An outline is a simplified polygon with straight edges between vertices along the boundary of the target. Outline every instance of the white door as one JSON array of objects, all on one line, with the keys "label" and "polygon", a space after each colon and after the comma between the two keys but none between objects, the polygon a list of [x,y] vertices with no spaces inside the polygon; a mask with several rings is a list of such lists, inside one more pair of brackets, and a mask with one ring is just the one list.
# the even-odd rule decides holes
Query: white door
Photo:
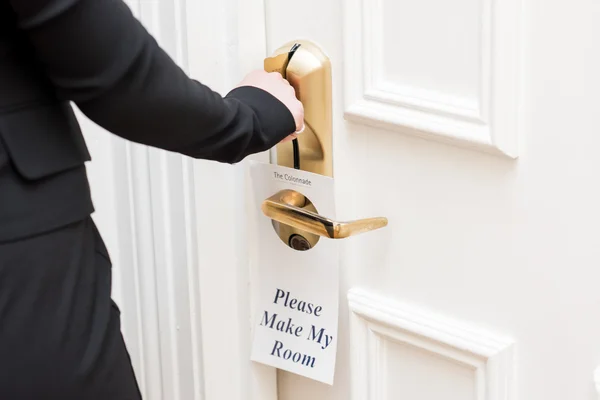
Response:
[{"label": "white door", "polygon": [[277,373],[279,400],[590,400],[598,398],[593,372],[600,363],[600,234],[600,100],[600,2],[589,0],[559,1],[535,0],[302,0],[265,0],[267,54],[292,40],[307,39],[317,43],[330,57],[333,70],[334,172],[338,217],[343,220],[383,215],[390,220],[386,229],[344,240],[341,262],[339,351],[334,385],[330,387],[283,371]]},{"label": "white door", "polygon": [[600,4],[592,0],[554,2],[541,0],[302,0],[130,0],[129,4],[177,61],[193,76],[224,93],[282,44],[304,38],[319,44],[331,59],[333,70],[334,158],[338,218],[349,219],[381,215],[390,219],[387,229],[344,240],[341,260],[339,349],[334,386],[328,386],[250,362],[253,288],[257,287],[246,233],[248,201],[246,163],[233,167],[198,161],[127,143],[106,134],[89,123],[84,124],[94,160],[90,167],[98,223],[115,261],[115,296],[123,312],[124,331],[146,399],[201,400],[350,400],[539,400],[595,400],[594,370],[600,363],[600,292],[598,288],[600,201],[599,119],[600,61],[598,50]]}]

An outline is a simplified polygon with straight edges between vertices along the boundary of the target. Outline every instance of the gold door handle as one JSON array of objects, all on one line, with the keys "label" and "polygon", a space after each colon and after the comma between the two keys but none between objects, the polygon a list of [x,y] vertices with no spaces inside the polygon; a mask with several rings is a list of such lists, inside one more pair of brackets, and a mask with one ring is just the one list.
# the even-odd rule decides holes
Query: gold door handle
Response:
[{"label": "gold door handle", "polygon": [[[264,60],[264,69],[269,72],[279,72],[294,88],[297,96],[304,106],[304,118],[306,130],[292,143],[281,143],[276,146],[276,163],[282,167],[293,168],[333,178],[333,145],[332,80],[330,59],[322,49],[310,41],[300,40],[285,44]],[[321,238],[341,239],[387,226],[388,222],[386,218],[371,218],[345,222],[339,222],[320,215],[313,203],[301,193],[288,189],[279,192],[263,201],[261,207],[263,214],[271,219],[274,229],[281,240],[292,249],[304,251],[313,248]]]},{"label": "gold door handle", "polygon": [[370,218],[347,222],[338,222],[322,216],[303,207],[307,201],[305,196],[298,192],[286,189],[279,192],[263,201],[262,208],[264,215],[282,224],[319,236],[335,239],[340,239],[381,228],[387,226],[388,221],[385,217]]}]

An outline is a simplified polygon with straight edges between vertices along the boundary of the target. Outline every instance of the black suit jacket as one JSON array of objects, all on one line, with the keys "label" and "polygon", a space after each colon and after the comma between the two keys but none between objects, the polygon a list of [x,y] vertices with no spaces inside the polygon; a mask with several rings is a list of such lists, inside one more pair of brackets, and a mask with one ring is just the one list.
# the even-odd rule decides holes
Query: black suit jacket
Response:
[{"label": "black suit jacket", "polygon": [[75,103],[86,116],[109,131],[131,141],[199,158],[235,164],[248,155],[269,149],[295,130],[294,120],[288,109],[274,97],[258,88],[250,87],[237,88],[224,97],[188,77],[159,46],[121,0],[0,0],[0,241],[22,237],[80,220],[93,211],[84,165],[90,157],[70,104]]}]

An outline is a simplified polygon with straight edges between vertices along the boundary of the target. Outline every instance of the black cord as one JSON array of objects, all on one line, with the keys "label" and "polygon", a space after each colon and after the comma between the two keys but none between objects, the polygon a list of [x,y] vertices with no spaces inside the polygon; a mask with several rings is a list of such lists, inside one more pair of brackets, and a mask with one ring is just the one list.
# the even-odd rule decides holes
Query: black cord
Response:
[{"label": "black cord", "polygon": [[300,161],[298,139],[293,139],[292,143],[293,145],[293,155],[294,169],[300,169]]},{"label": "black cord", "polygon": [[[300,169],[300,163],[299,146],[298,141],[297,139],[293,139],[292,143],[293,147],[293,165],[294,169]],[[290,50],[288,54],[288,64],[298,48],[302,45],[296,43]],[[286,77],[287,79],[287,75],[286,73]]]},{"label": "black cord", "polygon": [[295,44],[294,44],[288,53],[288,64],[295,53],[297,49],[302,45],[298,43],[297,43]]}]

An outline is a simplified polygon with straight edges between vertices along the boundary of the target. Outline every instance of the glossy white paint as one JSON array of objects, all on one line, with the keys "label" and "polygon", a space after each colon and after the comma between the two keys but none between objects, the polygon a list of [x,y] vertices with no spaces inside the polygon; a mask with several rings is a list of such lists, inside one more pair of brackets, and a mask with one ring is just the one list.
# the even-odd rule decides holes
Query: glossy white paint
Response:
[{"label": "glossy white paint", "polygon": [[514,349],[513,340],[480,330],[461,321],[456,321],[428,310],[390,300],[361,289],[351,289],[348,295],[349,306],[352,314],[350,322],[352,358],[352,395],[356,398],[368,399],[395,398],[410,398],[417,396],[424,398],[436,398],[486,400],[515,400]]},{"label": "glossy white paint", "polygon": [[382,0],[346,0],[342,2],[344,18],[343,23],[345,116],[349,120],[371,126],[394,130],[465,147],[472,147],[492,153],[513,157],[518,155],[517,135],[519,64],[521,37],[521,0],[494,1],[490,0],[463,0],[459,2],[444,2],[429,0],[417,2]]},{"label": "glossy white paint", "polygon": [[[600,363],[600,308],[598,227],[600,223],[600,173],[599,71],[600,4],[594,1],[550,2],[539,0],[484,0],[438,1],[374,0],[292,1],[266,0],[268,51],[298,37],[317,41],[331,57],[334,71],[334,163],[338,216],[344,220],[383,214],[389,218],[389,229],[346,240],[342,253],[340,344],[335,384],[332,388],[286,373],[278,373],[280,400],[319,399],[335,400],[402,399],[434,400],[441,396],[435,385],[441,385],[445,399],[537,399],[552,400],[597,398],[593,372]],[[487,367],[456,363],[461,351],[446,357],[458,343],[431,354],[414,345],[416,327],[400,324],[407,304],[424,311],[428,326],[436,326],[447,319],[458,322],[458,332],[473,329],[502,339],[495,351],[504,361],[499,373],[480,375]],[[377,315],[379,305],[389,307],[388,316],[374,322],[352,310],[356,303],[345,296],[359,289],[381,300],[372,304],[367,315]],[[426,332],[424,340],[449,341],[436,330]],[[471,384],[491,380],[483,394]],[[369,345],[378,349],[374,356],[362,354]],[[494,360],[493,356],[475,352],[475,359]]]}]

